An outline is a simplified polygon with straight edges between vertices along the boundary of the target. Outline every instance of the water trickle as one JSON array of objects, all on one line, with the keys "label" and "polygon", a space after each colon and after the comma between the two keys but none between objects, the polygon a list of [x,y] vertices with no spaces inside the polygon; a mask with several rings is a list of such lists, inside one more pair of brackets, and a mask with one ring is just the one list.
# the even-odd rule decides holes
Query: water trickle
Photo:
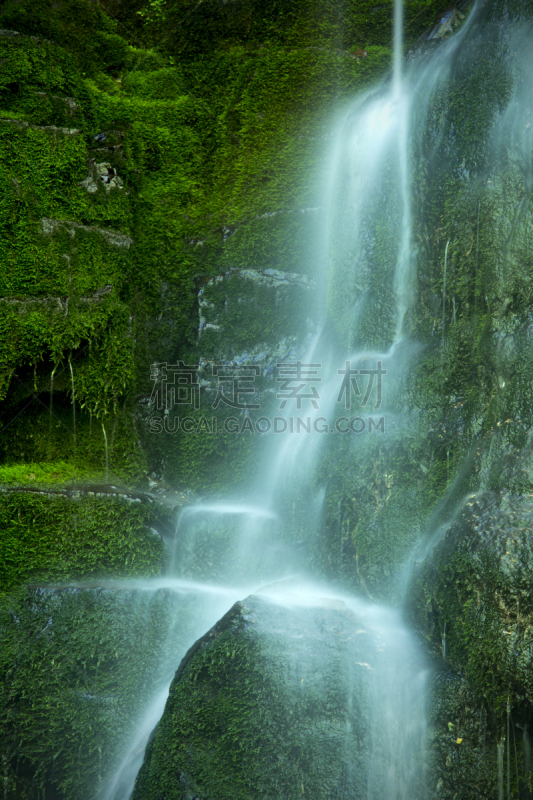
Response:
[{"label": "water trickle", "polygon": [[531,763],[531,749],[530,740],[527,728],[529,727],[526,722],[523,727],[522,738],[522,742],[524,757],[524,776],[526,783],[528,780],[530,771]]},{"label": "water trickle", "polygon": [[105,455],[105,476],[106,482],[109,478],[109,461],[108,444],[107,435],[103,418],[101,424],[104,439]]},{"label": "water trickle", "polygon": [[393,94],[396,98],[401,94],[402,86],[402,72],[403,50],[403,17],[404,13],[403,6],[403,0],[395,0],[394,5],[393,47]]},{"label": "water trickle", "polygon": [[51,373],[50,380],[50,390],[49,413],[49,421],[48,442],[48,446],[50,453],[52,448],[52,433],[53,405],[54,376],[56,368],[55,366]]},{"label": "water trickle", "polygon": [[445,251],[444,267],[443,288],[443,298],[442,303],[443,307],[442,324],[442,332],[443,338],[445,333],[445,319],[446,297],[446,288],[447,272],[447,268],[448,248],[450,243],[451,242],[447,241]]},{"label": "water trickle", "polygon": [[70,355],[68,360],[71,378],[72,400],[72,407],[73,429],[74,455],[74,462],[76,459],[77,440],[76,437],[76,422],[75,399],[75,392],[74,375]]},{"label": "water trickle", "polygon": [[497,764],[498,786],[498,800],[504,800],[504,751],[505,741],[503,738],[497,745]]},{"label": "water trickle", "polygon": [[[98,582],[99,588],[124,591],[134,591],[138,594],[147,596],[150,602],[155,601],[161,591],[170,593],[169,601],[173,606],[166,634],[166,643],[164,651],[160,655],[159,675],[153,676],[153,689],[139,718],[132,721],[132,736],[125,748],[115,771],[103,784],[98,793],[99,800],[124,800],[130,797],[136,776],[141,766],[148,738],[162,715],[168,695],[169,687],[179,661],[196,640],[230,609],[243,590],[232,587],[218,587],[199,582],[182,580],[174,578],[162,578],[142,580],[107,580]],[[187,629],[183,631],[183,615],[187,616]]]},{"label": "water trickle", "polygon": [[507,731],[506,735],[507,747],[507,800],[511,800],[511,785],[510,762],[510,748],[511,744],[510,733],[510,704],[508,700],[506,708],[507,720]]}]

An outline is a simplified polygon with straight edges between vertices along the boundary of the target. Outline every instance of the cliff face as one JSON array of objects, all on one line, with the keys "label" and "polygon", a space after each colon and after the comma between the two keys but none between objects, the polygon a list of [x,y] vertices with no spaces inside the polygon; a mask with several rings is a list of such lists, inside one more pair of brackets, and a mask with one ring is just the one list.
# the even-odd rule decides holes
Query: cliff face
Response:
[{"label": "cliff face", "polygon": [[[84,1],[54,2],[5,2],[0,9],[0,256],[0,425],[3,536],[2,665],[2,770],[8,798],[92,797],[116,765],[131,719],[136,717],[164,661],[163,632],[169,614],[189,614],[187,604],[176,607],[161,593],[145,603],[129,590],[77,588],[76,581],[155,575],[161,570],[161,535],[173,533],[176,513],[127,488],[214,490],[241,483],[258,458],[248,437],[225,434],[214,437],[149,432],[147,405],[153,386],[149,366],[155,362],[197,364],[201,358],[230,358],[263,347],[266,363],[302,344],[314,324],[303,312],[302,298],[313,292],[311,274],[322,255],[316,246],[324,219],[322,184],[332,112],[382,75],[390,64],[391,4],[314,2],[94,3]],[[438,3],[412,2],[406,10],[410,34],[414,38],[432,21]],[[61,588],[46,590],[25,587],[45,580],[61,582]],[[186,623],[176,633],[177,647],[188,646]],[[364,47],[369,55],[358,59],[349,54]]]},{"label": "cliff face", "polygon": [[[98,730],[65,730],[41,739],[53,695],[57,720],[90,719],[82,692],[96,705],[107,743],[113,740],[111,644],[101,633],[110,614],[124,621],[116,636],[127,643],[131,621],[122,603],[109,603],[88,639],[92,667],[82,647],[73,655],[71,690],[60,693],[30,677],[69,650],[68,633],[39,649],[51,602],[59,618],[81,602],[80,619],[91,612],[84,594],[30,595],[27,582],[158,574],[163,546],[149,530],[173,531],[174,516],[147,499],[140,505],[105,493],[110,481],[157,491],[171,486],[205,493],[241,486],[254,470],[260,446],[248,436],[150,432],[148,402],[152,390],[151,363],[200,365],[201,407],[187,409],[195,422],[207,411],[221,422],[232,410],[213,408],[205,361],[255,358],[264,369],[305,345],[317,322],[307,314],[317,265],[325,262],[321,234],[326,224],[323,189],[332,115],[390,69],[391,3],[270,0],[223,2],[26,2],[2,4],[0,29],[0,283],[0,481],[11,490],[3,495],[5,598],[2,628],[7,654],[5,779],[10,797],[89,797],[101,783]],[[467,670],[471,683],[445,675],[434,707],[440,789],[448,793],[496,791],[496,763],[485,759],[485,734],[460,750],[447,725],[474,731],[478,714],[494,749],[512,715],[526,732],[531,717],[526,673],[529,639],[521,634],[530,614],[522,599],[530,556],[524,527],[531,484],[531,177],[528,84],[531,2],[494,3],[485,6],[484,27],[464,45],[470,56],[456,59],[421,128],[414,225],[418,283],[410,331],[421,347],[397,394],[397,413],[412,409],[401,437],[357,453],[345,442],[320,465],[319,481],[328,484],[325,537],[314,556],[317,569],[377,598],[395,594],[392,578],[416,539],[434,528],[443,534],[413,589],[412,618],[437,651],[445,633],[450,637],[445,669]],[[372,304],[359,330],[346,329],[346,253],[333,246],[330,262],[329,315],[338,340],[378,347],[386,340],[391,245],[385,203],[373,219],[376,244]],[[445,538],[446,526],[468,493],[479,494],[484,515],[503,521],[493,536],[491,527],[463,519]],[[411,42],[434,22],[439,2],[406,2],[406,33]],[[144,692],[152,668],[139,662],[134,694]],[[81,745],[88,753],[74,782],[70,773]],[[509,541],[526,565],[519,574],[503,541]],[[478,756],[481,764],[478,782],[464,783]],[[129,712],[137,706],[124,696],[117,702]],[[489,565],[483,578],[476,570],[479,560]],[[125,644],[119,658],[136,660]],[[101,491],[88,492],[87,481],[98,482]]]},{"label": "cliff face", "polygon": [[[197,349],[198,291],[208,278],[243,269],[312,273],[320,254],[313,244],[325,218],[320,183],[332,111],[385,71],[389,64],[390,8],[308,3],[216,3],[109,5],[108,14],[88,3],[6,5],[2,18],[2,161],[5,186],[2,214],[3,283],[1,325],[4,432],[2,443],[4,463],[75,460],[79,470],[103,471],[107,444],[111,473],[139,481],[149,471],[192,488],[217,482],[225,462],[238,482],[247,452],[236,457],[234,440],[198,443],[190,437],[145,438],[136,402],[151,389],[149,366],[152,362],[194,361],[212,349],[207,336]],[[430,4],[414,4],[408,19],[413,31],[421,30],[432,14]],[[251,322],[245,317],[227,322],[236,339],[246,340]],[[363,59],[350,58],[350,51],[365,46],[369,54]],[[34,394],[39,395],[20,419],[12,421]],[[54,402],[51,420],[43,406]],[[249,310],[259,301],[250,297]]]}]

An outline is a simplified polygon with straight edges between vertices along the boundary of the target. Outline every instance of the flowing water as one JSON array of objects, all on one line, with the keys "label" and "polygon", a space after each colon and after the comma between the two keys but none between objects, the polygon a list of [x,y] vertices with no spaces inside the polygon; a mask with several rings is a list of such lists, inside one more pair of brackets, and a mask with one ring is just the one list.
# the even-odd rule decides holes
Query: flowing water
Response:
[{"label": "flowing water", "polygon": [[[167,542],[170,552],[169,577],[162,582],[172,591],[193,591],[198,593],[198,613],[193,625],[195,638],[200,637],[234,602],[270,583],[289,578],[295,589],[262,590],[277,603],[303,605],[327,596],[341,599],[364,621],[374,647],[373,663],[353,662],[368,671],[368,750],[363,768],[367,800],[401,800],[427,796],[423,756],[426,723],[424,697],[427,668],[414,637],[403,624],[400,611],[349,596],[334,586],[316,586],[310,553],[320,537],[327,486],[316,482],[316,467],[325,456],[324,427],[333,432],[341,414],[353,418],[352,397],[360,389],[351,370],[376,370],[376,364],[387,376],[387,390],[382,397],[379,378],[366,399],[376,416],[386,414],[391,436],[402,437],[405,419],[395,410],[393,396],[419,350],[410,338],[419,253],[413,232],[413,180],[423,148],[432,101],[449,79],[451,67],[475,24],[477,5],[453,37],[404,61],[402,49],[403,8],[400,0],[395,1],[393,74],[383,84],[359,96],[339,127],[331,161],[329,186],[328,261],[318,282],[328,286],[321,329],[303,363],[321,367],[320,404],[305,399],[299,416],[310,419],[309,429],[291,432],[290,409],[282,409],[289,432],[272,436],[257,482],[249,490],[247,501],[231,498],[189,506],[182,510],[173,539]],[[162,713],[169,686],[154,695],[118,770],[102,794],[102,800],[129,797],[147,736]],[[191,641],[175,652],[168,683]],[[330,346],[327,332],[334,312],[337,344]],[[377,299],[373,288],[378,276],[389,291]],[[407,564],[401,582],[407,585],[414,557]],[[154,581],[143,584],[145,591],[154,591],[163,584]],[[443,536],[443,527],[434,526],[433,536]],[[448,241],[444,269],[448,269]],[[369,446],[359,439],[361,450]],[[447,313],[443,296],[442,315]]]},{"label": "flowing water", "polygon": [[133,721],[131,738],[126,744],[120,763],[114,774],[105,780],[98,795],[103,800],[116,800],[130,797],[136,776],[141,766],[148,737],[162,715],[168,695],[170,683],[180,660],[199,637],[217,622],[231,607],[237,598],[248,593],[253,587],[226,587],[175,578],[162,578],[158,579],[99,582],[99,587],[116,591],[131,591],[136,596],[148,596],[148,605],[160,596],[162,591],[166,596],[170,611],[164,646],[159,655],[159,673],[151,676],[151,693],[144,711],[138,719]]}]

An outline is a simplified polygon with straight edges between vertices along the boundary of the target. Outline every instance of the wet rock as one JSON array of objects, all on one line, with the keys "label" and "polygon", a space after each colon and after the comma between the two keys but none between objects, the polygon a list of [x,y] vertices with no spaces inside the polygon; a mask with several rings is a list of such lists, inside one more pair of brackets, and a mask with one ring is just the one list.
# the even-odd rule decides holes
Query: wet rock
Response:
[{"label": "wet rock", "polygon": [[411,588],[410,605],[412,619],[424,635],[435,653],[442,655],[457,669],[465,673],[473,689],[494,713],[504,719],[509,703],[517,720],[533,717],[533,674],[531,670],[531,654],[533,650],[533,603],[531,593],[533,578],[533,545],[530,532],[533,525],[533,503],[531,497],[487,492],[468,498],[462,512],[441,541],[437,542],[416,575]]},{"label": "wet rock", "polygon": [[[313,603],[280,603],[273,596],[252,596],[237,604],[203,637],[197,641],[180,664],[170,690],[169,699],[162,718],[149,743],[133,796],[134,800],[163,797],[232,800],[251,798],[322,799],[386,797],[387,774],[413,798],[421,796],[415,782],[402,783],[417,771],[412,760],[402,778],[397,773],[398,762],[407,767],[405,752],[400,752],[397,721],[380,715],[381,705],[374,691],[387,693],[387,683],[378,669],[381,643],[372,634],[372,621],[363,610],[349,608],[343,601],[316,597]],[[409,720],[402,718],[400,728],[409,730]]]},{"label": "wet rock", "polygon": [[427,37],[429,39],[441,39],[450,36],[453,32],[453,28],[460,24],[461,21],[465,19],[465,16],[455,7],[447,10],[440,18],[438,22],[431,31]]},{"label": "wet rock", "polygon": [[[0,304],[14,307],[23,312],[34,310],[36,308],[43,307],[51,313],[62,313],[65,317],[68,312],[69,297],[49,297],[42,298],[30,297],[23,300],[18,298],[6,297],[0,297]],[[109,295],[114,287],[109,284],[94,291],[91,295],[79,298],[78,303],[85,305],[91,305],[101,303],[105,297]]]},{"label": "wet rock", "polygon": [[61,127],[52,125],[41,126],[39,125],[33,125],[23,120],[4,118],[0,118],[0,124],[10,124],[23,129],[27,129],[29,128],[37,130],[49,131],[55,134],[59,133],[70,136],[81,134],[81,129]]},{"label": "wet rock", "polygon": [[98,185],[92,176],[89,176],[79,183],[79,185],[86,189],[88,193],[92,194],[97,192],[98,188]]},{"label": "wet rock", "polygon": [[98,184],[103,184],[107,193],[113,188],[124,189],[124,183],[110,162],[104,162],[94,163],[91,158],[89,162],[90,173],[85,179],[78,184],[86,189],[90,193],[96,193],[98,189]]},{"label": "wet rock", "polygon": [[494,724],[494,718],[475,694],[464,676],[448,671],[436,673],[431,685],[430,696],[429,740],[427,773],[428,800],[451,800],[461,798],[472,800],[483,800],[497,796],[496,746],[500,732]]},{"label": "wet rock", "polygon": [[70,97],[64,97],[52,94],[45,92],[35,91],[34,93],[35,95],[44,99],[51,98],[51,99],[59,101],[65,105],[70,113],[72,114],[81,110],[81,108],[74,98]]},{"label": "wet rock", "polygon": [[202,387],[217,387],[217,380],[213,381],[209,369],[212,362],[236,366],[245,365],[256,365],[263,376],[268,377],[273,375],[277,363],[301,358],[308,348],[316,326],[303,312],[308,307],[309,295],[315,288],[315,282],[305,275],[284,272],[272,269],[258,270],[235,270],[208,280],[199,290],[199,338],[204,356],[201,360],[199,375]]},{"label": "wet rock", "polygon": [[176,662],[187,650],[203,627],[211,625],[217,614],[213,596],[200,596],[192,590],[175,591],[146,583],[137,589],[117,582],[115,586],[102,584],[56,587],[39,586],[25,588],[0,606],[0,663],[3,703],[0,709],[0,751],[4,757],[3,776],[7,798],[37,797],[35,786],[46,787],[46,794],[55,797],[89,798],[108,786],[110,778],[124,759],[124,749],[136,736],[140,737],[136,750],[140,759],[146,740],[142,720],[146,705],[167,687],[174,671]]},{"label": "wet rock", "polygon": [[481,800],[498,796],[498,779],[505,786],[508,779],[513,787],[520,786],[515,796],[527,798],[531,784],[529,730],[533,724],[533,675],[531,669],[531,654],[533,650],[533,606],[530,589],[533,579],[533,546],[530,533],[533,522],[533,503],[530,496],[484,492],[467,498],[462,511],[444,535],[436,541],[415,575],[411,588],[409,606],[412,619],[426,639],[442,669],[433,685],[430,700],[430,736],[428,773],[432,798]]},{"label": "wet rock", "polygon": [[129,249],[133,242],[132,238],[123,234],[106,229],[100,228],[93,226],[87,226],[68,220],[56,220],[48,218],[41,218],[41,233],[44,235],[52,235],[61,230],[66,230],[73,239],[78,231],[89,233],[95,233],[103,238],[111,245],[121,248]]}]

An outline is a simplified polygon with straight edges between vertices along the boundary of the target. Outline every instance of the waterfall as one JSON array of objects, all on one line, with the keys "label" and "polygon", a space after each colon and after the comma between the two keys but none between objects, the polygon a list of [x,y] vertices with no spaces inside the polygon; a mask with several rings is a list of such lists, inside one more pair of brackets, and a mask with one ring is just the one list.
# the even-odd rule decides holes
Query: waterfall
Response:
[{"label": "waterfall", "polygon": [[401,94],[402,74],[403,44],[403,0],[395,0],[394,5],[393,45],[393,93],[396,98]]},{"label": "waterfall", "polygon": [[[405,626],[399,610],[361,600],[332,585],[320,586],[313,572],[312,552],[321,534],[322,512],[329,488],[317,478],[317,469],[330,453],[327,433],[342,435],[339,419],[363,420],[361,409],[371,400],[371,409],[387,414],[398,423],[395,435],[401,439],[404,428],[393,398],[417,350],[410,338],[416,286],[417,246],[413,232],[413,194],[411,178],[422,147],[421,137],[435,91],[449,79],[451,63],[469,30],[470,20],[452,38],[406,65],[403,60],[403,10],[401,0],[395,0],[393,69],[391,80],[360,95],[341,123],[335,141],[329,185],[326,277],[318,276],[319,285],[327,284],[318,333],[300,363],[311,369],[321,368],[319,403],[315,403],[318,393],[308,395],[298,413],[310,421],[307,429],[294,428],[290,407],[280,405],[280,418],[286,422],[284,434],[271,433],[257,480],[249,485],[244,501],[242,496],[206,499],[182,509],[173,537],[169,537],[169,581],[207,581],[212,588],[230,587],[235,600],[268,584],[289,581],[294,591],[276,590],[276,602],[292,606],[321,597],[341,599],[366,623],[377,653],[373,664],[354,660],[354,667],[363,668],[369,700],[365,728],[365,748],[357,767],[366,800],[406,800],[426,791],[424,757],[426,719],[424,700],[428,670],[415,639]],[[140,739],[135,738],[101,800],[117,800],[130,794],[133,784],[134,764],[139,765]],[[150,701],[142,725],[143,737],[161,713],[166,694],[162,691]],[[350,536],[348,519],[340,521],[340,557]],[[444,334],[448,240],[445,251],[442,309]],[[503,745],[498,746],[498,776],[503,800]],[[358,440],[362,459],[372,446],[371,438]],[[327,325],[334,325],[338,344],[329,346]],[[381,375],[390,380],[386,395],[381,393]],[[384,296],[376,298],[374,290],[379,278]],[[446,628],[441,649],[446,657]],[[448,451],[446,478],[450,483]],[[369,593],[361,576],[361,590]]]},{"label": "waterfall", "polygon": [[[100,589],[110,589],[136,592],[142,599],[147,596],[150,604],[163,592],[169,599],[173,612],[169,618],[164,651],[160,655],[161,666],[144,710],[138,719],[132,721],[132,734],[123,751],[122,756],[114,772],[106,778],[95,796],[102,800],[125,800],[130,797],[137,773],[142,763],[144,750],[151,732],[162,715],[168,695],[169,687],[177,665],[192,644],[222,616],[226,613],[243,591],[242,587],[218,587],[198,582],[165,578],[162,579],[100,582]],[[186,636],[181,630],[181,618],[185,612],[188,616]]]}]

